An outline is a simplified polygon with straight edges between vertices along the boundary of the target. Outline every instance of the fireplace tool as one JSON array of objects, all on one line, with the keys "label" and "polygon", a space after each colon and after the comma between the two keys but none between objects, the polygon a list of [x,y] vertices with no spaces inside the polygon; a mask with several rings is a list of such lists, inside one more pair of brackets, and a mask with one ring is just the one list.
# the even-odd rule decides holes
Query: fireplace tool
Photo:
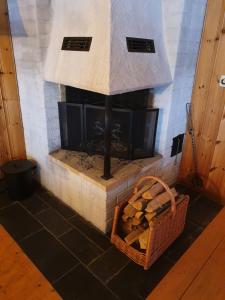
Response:
[{"label": "fireplace tool", "polygon": [[193,160],[194,170],[193,176],[191,180],[192,183],[194,187],[201,188],[203,185],[203,181],[199,174],[198,169],[197,151],[196,147],[196,143],[194,127],[193,116],[193,107],[191,103],[187,103],[186,106],[187,117],[188,127],[188,131],[191,137],[192,149]]}]

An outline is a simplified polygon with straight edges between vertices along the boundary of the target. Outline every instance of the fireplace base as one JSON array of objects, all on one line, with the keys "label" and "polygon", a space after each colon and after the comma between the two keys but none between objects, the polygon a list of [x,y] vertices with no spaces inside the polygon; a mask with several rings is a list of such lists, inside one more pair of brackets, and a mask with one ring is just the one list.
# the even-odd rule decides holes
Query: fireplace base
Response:
[{"label": "fireplace base", "polygon": [[[120,195],[129,191],[140,176],[144,176],[148,174],[154,175],[158,175],[161,164],[161,155],[157,155],[153,158],[143,159],[133,161],[121,160],[117,158],[112,158],[112,172],[113,178],[107,181],[102,178],[102,170],[104,163],[104,157],[99,155],[88,156],[86,153],[64,150],[58,150],[49,155],[51,162],[62,168],[64,176],[63,180],[65,183],[65,176],[66,178],[66,188],[64,182],[63,184],[60,198],[71,207],[79,214],[95,226],[101,231],[105,232],[110,231],[113,217],[114,208]],[[60,186],[55,187],[60,191]]]}]

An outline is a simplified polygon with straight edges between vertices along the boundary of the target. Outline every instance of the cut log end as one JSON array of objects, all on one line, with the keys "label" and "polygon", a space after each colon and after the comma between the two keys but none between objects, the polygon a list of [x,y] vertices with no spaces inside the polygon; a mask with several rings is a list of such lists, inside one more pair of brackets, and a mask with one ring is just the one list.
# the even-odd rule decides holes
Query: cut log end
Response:
[{"label": "cut log end", "polygon": [[124,209],[124,215],[129,216],[127,217],[132,217],[136,214],[137,210],[130,204],[128,204]]},{"label": "cut log end", "polygon": [[142,250],[146,250],[148,245],[149,236],[150,232],[150,228],[146,229],[143,233],[139,235],[139,239],[140,247]]},{"label": "cut log end", "polygon": [[152,187],[142,194],[142,198],[147,199],[145,200],[150,200],[155,199],[153,198],[164,190],[164,187],[159,183],[157,183],[152,186]]},{"label": "cut log end", "polygon": [[125,237],[125,242],[129,245],[130,245],[137,241],[138,240],[140,235],[144,232],[144,229],[140,228],[138,229],[137,229],[133,231]]}]

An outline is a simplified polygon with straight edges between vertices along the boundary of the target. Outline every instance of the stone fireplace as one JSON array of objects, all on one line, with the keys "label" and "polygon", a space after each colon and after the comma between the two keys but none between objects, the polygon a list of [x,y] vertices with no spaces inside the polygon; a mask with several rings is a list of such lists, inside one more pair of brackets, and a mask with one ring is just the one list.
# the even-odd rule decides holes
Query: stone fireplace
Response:
[{"label": "stone fireplace", "polygon": [[[118,200],[132,188],[136,180],[142,175],[151,174],[163,177],[169,183],[176,181],[181,153],[171,157],[171,149],[174,137],[185,132],[186,120],[186,103],[190,101],[196,62],[205,8],[205,0],[197,1],[177,0],[171,5],[171,0],[153,1],[131,1],[129,6],[123,6],[124,1],[101,1],[79,1],[82,12],[74,8],[79,18],[83,17],[85,26],[74,26],[75,18],[65,18],[62,12],[74,15],[70,6],[74,1],[45,0],[17,1],[9,0],[9,11],[18,79],[27,155],[36,160],[39,167],[37,177],[44,186],[103,232],[109,230],[112,222],[113,210]],[[124,138],[126,151],[113,154],[111,160],[111,171],[113,178],[107,181],[102,178],[104,163],[102,143],[93,143],[86,148],[75,149],[79,143],[74,143],[82,130],[76,126],[76,135],[72,135],[69,145],[62,127],[60,136],[60,114],[68,117],[67,106],[93,106],[93,103],[68,103],[65,86],[77,89],[75,98],[79,96],[79,91],[91,92],[106,96],[117,96],[116,104],[111,110],[129,110],[126,123],[130,122],[133,107],[121,107],[121,95],[142,92],[143,99],[148,100],[145,109],[158,109],[157,130],[155,123],[151,126],[155,139],[149,148],[145,145],[142,149],[147,149],[147,155],[139,151],[133,152],[128,149],[130,135]],[[62,46],[69,48],[71,40],[64,40],[65,37],[92,37],[89,51],[74,51],[62,50]],[[132,52],[128,50],[135,46],[128,44],[136,42],[133,38],[145,39],[147,52]],[[100,96],[94,110],[102,121],[103,101]],[[145,125],[139,123],[140,138],[146,143],[145,134],[150,134]],[[113,143],[118,142],[118,127],[113,124],[113,130],[117,130]],[[94,22],[96,14],[101,16],[101,23]],[[132,106],[132,101],[122,101],[124,105]],[[115,21],[109,21],[108,16],[115,17]],[[120,6],[109,5],[115,2]],[[130,24],[139,24],[136,28]],[[135,105],[142,105],[139,100]],[[99,123],[94,122],[97,129]],[[135,17],[131,11],[136,11]],[[88,4],[90,9],[86,9]]]},{"label": "stone fireplace", "polygon": [[[85,151],[90,154],[99,154],[104,155],[104,168],[103,179],[108,180],[112,177],[111,170],[111,156],[127,159],[154,157],[158,110],[145,106],[145,100],[144,89],[164,86],[171,83],[171,76],[163,32],[162,6],[160,1],[144,0],[139,1],[133,0],[127,2],[115,0],[104,1],[98,0],[69,0],[63,2],[59,0],[55,0],[52,4],[52,24],[44,71],[44,78],[48,81],[66,85],[66,101],[59,103],[59,109],[61,140],[61,144],[64,149]],[[76,90],[73,97],[67,97],[73,86]]]},{"label": "stone fireplace", "polygon": [[110,164],[110,178],[106,178],[103,174],[105,167],[105,161],[104,157],[105,151],[105,95],[99,93],[87,91],[67,86],[61,86],[62,91],[60,101],[58,102],[61,148],[51,153],[49,157],[54,164],[72,173],[74,185],[72,195],[77,195],[77,199],[71,203],[73,208],[102,231],[106,231],[110,229],[115,205],[127,192],[128,194],[139,176],[150,174],[155,174],[161,162],[161,156],[155,152],[155,146],[159,109],[152,108],[152,91],[148,90],[142,90],[134,92],[114,95],[112,99],[111,139]]}]

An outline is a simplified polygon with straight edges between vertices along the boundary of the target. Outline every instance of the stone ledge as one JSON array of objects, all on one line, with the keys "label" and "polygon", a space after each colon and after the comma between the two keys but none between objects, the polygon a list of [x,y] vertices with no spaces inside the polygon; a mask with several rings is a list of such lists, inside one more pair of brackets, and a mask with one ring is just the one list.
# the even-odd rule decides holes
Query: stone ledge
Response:
[{"label": "stone ledge", "polygon": [[137,176],[141,173],[145,173],[151,166],[163,158],[159,154],[152,158],[142,159],[132,161],[122,160],[116,158],[112,158],[112,172],[113,178],[107,181],[102,178],[104,161],[102,156],[98,155],[89,156],[85,153],[73,151],[63,150],[61,149],[49,154],[49,158],[53,162],[64,168],[68,169],[78,175],[95,184],[107,192],[109,192],[115,189],[125,182],[132,178]]}]

